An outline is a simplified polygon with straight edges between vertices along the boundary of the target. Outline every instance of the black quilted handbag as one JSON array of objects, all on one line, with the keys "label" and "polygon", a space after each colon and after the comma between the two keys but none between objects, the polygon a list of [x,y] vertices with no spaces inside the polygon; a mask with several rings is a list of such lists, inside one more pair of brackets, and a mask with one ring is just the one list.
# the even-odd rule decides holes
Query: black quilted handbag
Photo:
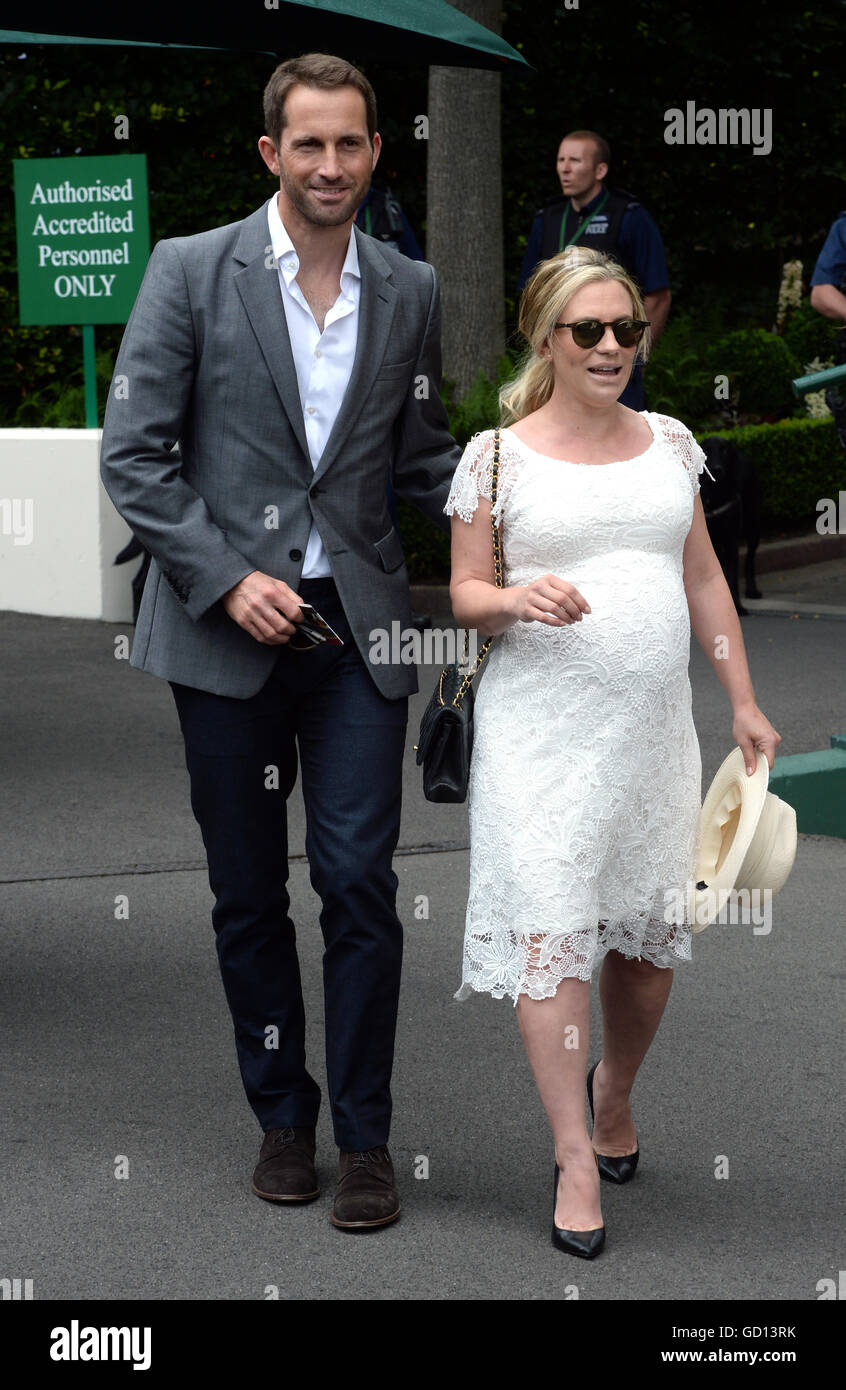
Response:
[{"label": "black quilted handbag", "polygon": [[[417,746],[417,765],[423,765],[423,788],[425,798],[433,802],[462,803],[467,797],[473,740],[473,712],[474,696],[472,681],[484,661],[494,638],[488,637],[481,647],[471,668],[467,668],[468,642],[466,634],[461,662],[450,664],[441,671],[438,682],[421,720]],[[491,522],[494,556],[495,582],[500,589],[503,585],[501,551],[498,527],[492,516]],[[493,512],[497,494],[500,441],[500,432],[497,428],[494,437],[494,455],[492,469],[491,508]]]}]

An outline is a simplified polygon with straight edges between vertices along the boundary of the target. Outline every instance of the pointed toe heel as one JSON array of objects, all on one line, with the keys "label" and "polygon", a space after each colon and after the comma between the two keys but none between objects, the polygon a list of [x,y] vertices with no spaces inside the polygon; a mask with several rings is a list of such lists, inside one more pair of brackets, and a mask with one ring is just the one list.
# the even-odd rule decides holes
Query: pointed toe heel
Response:
[{"label": "pointed toe heel", "polygon": [[[639,1146],[633,1153],[616,1157],[607,1155],[597,1154],[597,1159],[601,1179],[621,1185],[631,1180],[635,1174],[639,1157]],[[594,1119],[593,1087],[594,1074],[599,1063],[597,1061],[587,1075],[587,1092],[592,1120]]]},{"label": "pointed toe heel", "polygon": [[556,1227],[554,1217],[559,1177],[559,1169],[556,1162],[554,1173],[552,1244],[561,1252],[588,1259],[595,1258],[605,1246],[606,1230],[604,1225],[598,1228],[581,1231],[577,1231]]},{"label": "pointed toe heel", "polygon": [[630,1181],[634,1176],[637,1166],[640,1151],[636,1150],[633,1154],[616,1157],[598,1155],[600,1177],[620,1185]]},{"label": "pointed toe heel", "polygon": [[558,1228],[553,1223],[552,1234],[552,1244],[561,1252],[587,1259],[592,1259],[599,1255],[605,1244],[605,1226],[589,1231],[571,1231],[564,1228]]}]

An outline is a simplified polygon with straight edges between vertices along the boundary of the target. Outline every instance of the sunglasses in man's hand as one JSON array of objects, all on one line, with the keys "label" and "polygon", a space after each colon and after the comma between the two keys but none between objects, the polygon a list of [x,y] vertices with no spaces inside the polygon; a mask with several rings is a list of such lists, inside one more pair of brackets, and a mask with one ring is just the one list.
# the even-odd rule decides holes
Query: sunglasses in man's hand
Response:
[{"label": "sunglasses in man's hand", "polygon": [[294,651],[307,651],[326,644],[333,646],[343,646],[344,642],[328,623],[311,604],[299,604],[303,617],[296,625],[296,631],[289,641],[288,646]]}]

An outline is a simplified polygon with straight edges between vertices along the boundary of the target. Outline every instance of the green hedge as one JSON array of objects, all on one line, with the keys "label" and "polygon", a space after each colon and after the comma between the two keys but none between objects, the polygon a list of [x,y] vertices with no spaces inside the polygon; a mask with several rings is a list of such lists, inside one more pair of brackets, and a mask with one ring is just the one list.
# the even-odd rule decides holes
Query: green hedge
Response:
[{"label": "green hedge", "polygon": [[803,299],[800,305],[794,308],[787,314],[782,336],[787,347],[804,370],[814,359],[837,361],[842,329],[840,323],[825,318],[811,307],[809,299]]},{"label": "green hedge", "polygon": [[840,446],[833,419],[789,419],[770,424],[741,427],[700,433],[699,440],[714,434],[730,439],[746,454],[757,469],[761,480],[764,525],[797,527],[806,523],[813,527],[818,516],[815,504],[823,497],[837,498],[838,491],[846,486],[846,454]]},{"label": "green hedge", "polygon": [[[792,380],[803,373],[804,363],[815,355],[798,356],[795,347],[805,353],[813,344],[817,353],[823,352],[832,339],[821,316],[810,310],[812,321],[805,316],[797,324],[791,339],[761,328],[744,328],[725,333],[714,332],[707,319],[693,321],[685,312],[671,318],[647,365],[645,380],[649,408],[682,419],[693,428],[727,428],[729,421],[740,416],[742,423],[796,415],[804,409],[792,394]],[[720,376],[728,379],[728,396],[715,394]]]},{"label": "green hedge", "polygon": [[789,415],[797,406],[792,391],[792,380],[801,374],[802,365],[790,351],[783,338],[762,328],[734,330],[718,339],[709,353],[712,375],[728,375],[731,390],[737,392],[737,407],[740,412],[764,415]]}]

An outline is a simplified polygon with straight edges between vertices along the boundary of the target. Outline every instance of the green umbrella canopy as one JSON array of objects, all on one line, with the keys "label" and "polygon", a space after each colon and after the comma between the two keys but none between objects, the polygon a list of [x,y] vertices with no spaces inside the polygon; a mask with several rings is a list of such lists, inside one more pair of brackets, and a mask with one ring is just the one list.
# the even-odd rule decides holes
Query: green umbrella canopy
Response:
[{"label": "green umbrella canopy", "polygon": [[119,39],[41,33],[29,31],[0,29],[0,43],[11,44],[18,46],[31,46],[37,44],[65,44],[98,45],[125,47],[143,46],[148,47],[169,47],[181,49],[203,49],[209,51],[221,51],[210,46],[193,44],[170,44]]},{"label": "green umbrella canopy", "polygon": [[345,57],[413,64],[432,64],[500,70],[509,62],[527,65],[521,54],[498,36],[442,0],[278,0],[276,9],[259,5],[202,9],[172,0],[147,0],[143,7],[110,5],[106,10],[94,0],[79,0],[70,7],[65,0],[39,0],[37,12],[38,30],[32,30],[33,5],[20,6],[20,17],[27,26],[26,30],[0,30],[0,41],[10,43],[92,43],[248,50],[292,57],[307,51],[335,52]]}]

